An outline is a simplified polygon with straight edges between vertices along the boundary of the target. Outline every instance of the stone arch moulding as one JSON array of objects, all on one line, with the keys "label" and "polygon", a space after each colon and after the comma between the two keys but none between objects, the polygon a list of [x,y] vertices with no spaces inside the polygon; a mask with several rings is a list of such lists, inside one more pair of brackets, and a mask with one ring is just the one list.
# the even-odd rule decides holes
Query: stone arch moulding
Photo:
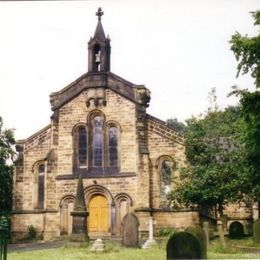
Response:
[{"label": "stone arch moulding", "polygon": [[161,155],[160,157],[159,155],[159,159],[158,157],[155,163],[155,167],[158,169],[160,165],[161,162],[167,160],[173,162],[173,165],[176,166],[176,161],[171,157],[173,156],[167,155]]},{"label": "stone arch moulding", "polygon": [[105,115],[101,110],[97,109],[92,109],[94,110],[91,110],[87,116],[87,124],[90,124],[90,121],[96,116],[102,116],[104,118],[104,122],[106,122],[106,118]]},{"label": "stone arch moulding", "polygon": [[32,173],[35,173],[36,169],[37,170],[39,169],[37,168],[40,164],[44,164],[45,166],[45,159],[39,159],[41,160],[37,160],[37,161],[33,163],[31,170]]},{"label": "stone arch moulding", "polygon": [[85,199],[87,206],[89,203],[91,198],[96,195],[102,195],[106,197],[108,201],[111,206],[114,206],[114,199],[110,191],[106,188],[100,185],[96,184],[89,186],[84,189]]},{"label": "stone arch moulding", "polygon": [[121,193],[117,194],[114,198],[114,200],[116,204],[122,200],[124,200],[128,201],[130,206],[132,207],[133,205],[133,201],[131,197],[126,193]]},{"label": "stone arch moulding", "polygon": [[78,128],[79,127],[85,127],[86,129],[86,122],[80,122],[76,124],[75,124],[72,129],[71,134],[73,136],[75,132]]},{"label": "stone arch moulding", "polygon": [[71,195],[66,195],[61,198],[59,206],[61,208],[64,203],[69,202],[75,202],[76,198],[74,195],[70,194]]},{"label": "stone arch moulding", "polygon": [[114,120],[109,120],[104,123],[104,127],[106,130],[109,126],[113,126],[117,127],[120,133],[122,132],[122,128],[120,124],[118,124],[120,123]]}]

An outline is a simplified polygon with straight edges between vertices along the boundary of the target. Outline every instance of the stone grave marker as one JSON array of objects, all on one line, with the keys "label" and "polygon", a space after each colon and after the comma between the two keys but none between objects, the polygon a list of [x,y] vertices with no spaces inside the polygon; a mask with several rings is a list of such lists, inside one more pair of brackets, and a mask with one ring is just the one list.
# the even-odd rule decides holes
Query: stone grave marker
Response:
[{"label": "stone grave marker", "polygon": [[137,247],[138,245],[138,232],[139,222],[137,217],[132,213],[127,213],[123,219],[122,222],[122,242],[124,246],[129,247]]},{"label": "stone grave marker", "polygon": [[197,238],[200,243],[202,251],[202,257],[203,259],[207,259],[207,237],[204,230],[198,225],[194,225],[194,226],[187,227],[185,231],[192,234],[193,235]]},{"label": "stone grave marker", "polygon": [[171,236],[171,237],[168,241],[166,249],[167,251],[166,256],[167,254],[167,260],[180,259],[203,259],[203,257],[201,245],[197,237],[188,232],[178,232]]},{"label": "stone grave marker", "polygon": [[148,249],[152,247],[157,245],[157,244],[153,237],[153,225],[157,223],[156,222],[155,220],[154,222],[152,217],[149,217],[148,225],[149,229],[149,237],[143,245],[142,248],[144,249]]},{"label": "stone grave marker", "polygon": [[254,242],[259,243],[260,241],[260,219],[256,220],[253,224],[253,236]]}]

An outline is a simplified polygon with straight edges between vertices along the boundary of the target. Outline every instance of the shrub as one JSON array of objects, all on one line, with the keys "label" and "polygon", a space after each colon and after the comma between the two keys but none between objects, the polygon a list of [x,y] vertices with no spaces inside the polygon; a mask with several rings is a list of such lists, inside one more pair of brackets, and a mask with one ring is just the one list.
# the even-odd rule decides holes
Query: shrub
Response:
[{"label": "shrub", "polygon": [[105,245],[104,252],[109,253],[115,252],[119,252],[120,250],[120,248],[118,244],[111,242],[107,242]]},{"label": "shrub", "polygon": [[174,229],[166,228],[162,228],[158,230],[157,231],[155,235],[157,237],[168,237],[172,236],[175,232],[175,231]]},{"label": "shrub", "polygon": [[27,239],[31,240],[35,240],[36,238],[37,233],[36,229],[33,225],[29,225],[28,228],[28,232]]}]

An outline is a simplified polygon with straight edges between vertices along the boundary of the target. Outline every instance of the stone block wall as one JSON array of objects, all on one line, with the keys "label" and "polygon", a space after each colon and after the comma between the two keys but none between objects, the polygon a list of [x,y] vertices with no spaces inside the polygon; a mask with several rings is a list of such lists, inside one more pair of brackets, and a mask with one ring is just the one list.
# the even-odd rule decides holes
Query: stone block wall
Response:
[{"label": "stone block wall", "polygon": [[[137,158],[136,153],[137,149],[135,123],[135,104],[110,90],[105,90],[106,94],[107,102],[106,106],[97,107],[99,110],[104,113],[106,122],[111,121],[117,121],[121,127],[120,140],[120,154],[121,162],[120,160],[121,172],[137,172]],[[96,109],[92,106],[86,107],[86,92],[82,92],[81,94],[60,108],[59,115],[59,134],[58,157],[58,175],[70,174],[72,173],[73,153],[73,144],[72,133],[73,127],[79,123],[86,124],[89,114]]]},{"label": "stone block wall", "polygon": [[190,226],[197,224],[199,224],[199,213],[198,211],[186,210],[188,211],[181,210],[183,211],[158,211],[153,213],[154,220],[156,221],[155,229],[158,230],[162,228],[172,228],[178,230],[183,230]]},{"label": "stone block wall", "polygon": [[[176,168],[173,173],[173,177],[178,177],[179,173],[178,172],[180,168],[185,166],[185,152],[184,141],[182,137],[173,129],[167,126],[164,122],[150,116],[148,118],[148,142],[150,162],[151,192],[152,208],[159,208],[161,201],[161,177],[160,160],[165,157],[169,157],[173,159],[176,164]],[[173,185],[171,189],[174,189]]]},{"label": "stone block wall", "polygon": [[14,182],[13,199],[14,203],[13,205],[14,209],[19,210],[24,210],[22,209],[31,210],[34,208],[33,200],[35,196],[34,192],[35,174],[35,167],[36,163],[40,161],[44,161],[51,147],[50,145],[51,129],[50,125],[23,141],[20,141],[19,145],[23,147],[23,150],[21,155],[22,159],[22,163],[18,162],[18,167],[15,168],[14,177]]}]

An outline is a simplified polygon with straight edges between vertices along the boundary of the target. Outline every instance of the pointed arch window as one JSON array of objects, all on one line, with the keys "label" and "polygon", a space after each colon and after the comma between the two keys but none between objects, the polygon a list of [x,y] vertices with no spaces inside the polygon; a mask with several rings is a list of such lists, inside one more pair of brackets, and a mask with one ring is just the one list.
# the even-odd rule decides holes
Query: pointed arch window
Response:
[{"label": "pointed arch window", "polygon": [[38,186],[37,202],[38,206],[37,208],[42,209],[44,209],[45,190],[45,168],[44,164],[40,164],[38,168],[38,178],[37,182]]},{"label": "pointed arch window", "polygon": [[87,133],[85,127],[79,127],[78,132],[78,163],[79,167],[86,167],[87,163]]},{"label": "pointed arch window", "polygon": [[108,167],[118,167],[118,128],[115,126],[109,126],[108,129]]},{"label": "pointed arch window", "polygon": [[78,172],[89,174],[114,174],[118,173],[119,169],[119,162],[120,154],[119,150],[120,136],[121,129],[119,124],[114,121],[110,121],[106,122],[104,114],[100,111],[94,110],[89,116],[86,124],[80,123],[80,125],[75,126],[72,132],[73,138],[73,169],[75,174],[80,173]]},{"label": "pointed arch window", "polygon": [[104,119],[101,115],[97,115],[91,120],[92,130],[92,166],[95,167],[102,167],[103,163],[103,129]]},{"label": "pointed arch window", "polygon": [[74,159],[73,161],[74,169],[82,168],[86,168],[87,166],[87,155],[88,151],[87,132],[86,127],[82,125],[78,126],[77,126],[75,130],[73,132],[74,152]]},{"label": "pointed arch window", "polygon": [[172,189],[173,173],[176,166],[174,161],[172,158],[164,157],[166,158],[162,158],[161,161],[159,169],[160,173],[160,177],[161,195],[163,197],[165,197]]}]

